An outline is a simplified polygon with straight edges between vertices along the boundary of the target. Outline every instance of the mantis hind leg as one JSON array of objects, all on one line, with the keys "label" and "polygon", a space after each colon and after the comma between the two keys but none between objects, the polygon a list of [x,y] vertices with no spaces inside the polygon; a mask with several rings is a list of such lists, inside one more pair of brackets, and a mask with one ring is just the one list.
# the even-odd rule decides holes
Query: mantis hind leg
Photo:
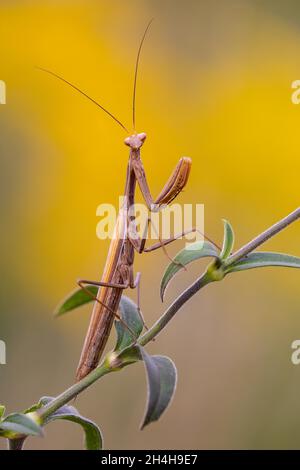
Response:
[{"label": "mantis hind leg", "polygon": [[134,332],[133,331],[122,318],[117,312],[112,309],[107,305],[90,292],[86,286],[87,285],[92,285],[101,287],[106,287],[119,288],[123,290],[130,286],[127,284],[118,284],[93,281],[83,279],[79,279],[77,282],[78,286],[87,294],[94,300],[103,306],[118,319],[123,326],[128,330],[132,337],[135,343],[137,339],[137,338]]},{"label": "mantis hind leg", "polygon": [[[185,269],[185,268],[182,264],[177,262],[169,255],[167,250],[164,246],[174,240],[171,240],[166,242],[162,240],[152,221],[150,216],[148,216],[147,223],[145,227],[144,233],[142,237],[139,236],[135,225],[134,224],[134,229],[133,236],[129,237],[129,239],[135,250],[140,254],[144,252],[152,251],[156,248],[153,249],[145,247],[147,233],[149,226],[150,221],[159,241],[157,245],[157,249],[158,248],[162,248],[163,252],[170,261],[181,266]],[[129,222],[133,225],[133,220]]]},{"label": "mantis hind leg", "polygon": [[[191,233],[199,233],[203,238],[211,243],[218,249],[221,251],[221,247],[217,245],[217,244],[204,234],[194,227],[191,228],[186,230],[181,232],[182,233],[177,234],[170,238],[165,240],[161,240],[157,243],[148,247],[144,247],[144,252],[150,252],[160,248],[169,244],[181,238],[182,237]],[[153,227],[153,222],[152,225]]]},{"label": "mantis hind leg", "polygon": [[137,308],[144,327],[147,331],[149,329],[146,323],[145,322],[144,317],[141,310],[140,301],[141,297],[140,293],[141,279],[141,274],[139,271],[136,275],[135,280],[133,277],[133,269],[131,269],[130,280],[130,287],[132,288],[136,288],[137,290]]}]

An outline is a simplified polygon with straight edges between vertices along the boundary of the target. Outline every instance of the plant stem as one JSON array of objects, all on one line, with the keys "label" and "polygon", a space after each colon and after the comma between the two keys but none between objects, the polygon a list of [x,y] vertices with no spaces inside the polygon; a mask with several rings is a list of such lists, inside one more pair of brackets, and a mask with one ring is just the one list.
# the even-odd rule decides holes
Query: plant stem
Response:
[{"label": "plant stem", "polygon": [[[155,338],[166,326],[182,306],[194,295],[201,289],[216,279],[211,278],[210,273],[206,272],[181,294],[177,298],[167,309],[151,328],[139,339],[138,343],[142,346],[144,346]],[[111,369],[105,360],[93,371],[80,381],[76,383],[38,411],[40,417],[44,420],[50,415],[74,398],[100,378],[113,370]],[[293,222],[300,218],[300,207],[275,224],[238,250],[227,259],[226,266],[230,265],[244,257]]]},{"label": "plant stem", "polygon": [[23,448],[24,443],[26,438],[26,436],[24,437],[22,437],[14,439],[8,439],[8,450],[22,450]]},{"label": "plant stem", "polygon": [[289,225],[295,221],[300,218],[300,207],[299,207],[287,216],[266,230],[249,242],[234,253],[228,258],[226,264],[227,266],[232,264],[244,257],[258,247],[264,243],[269,239],[281,231]]},{"label": "plant stem", "polygon": [[58,396],[38,411],[39,416],[44,420],[50,415],[57,410],[62,406],[69,402],[84,390],[91,385],[101,377],[102,377],[111,371],[109,367],[103,361],[98,367],[85,377],[81,380],[73,385]]},{"label": "plant stem", "polygon": [[180,294],[164,313],[148,331],[142,336],[138,342],[140,345],[145,346],[149,342],[155,338],[165,327],[182,306],[184,304],[194,295],[202,288],[213,281],[206,272],[199,278],[181,294]]}]

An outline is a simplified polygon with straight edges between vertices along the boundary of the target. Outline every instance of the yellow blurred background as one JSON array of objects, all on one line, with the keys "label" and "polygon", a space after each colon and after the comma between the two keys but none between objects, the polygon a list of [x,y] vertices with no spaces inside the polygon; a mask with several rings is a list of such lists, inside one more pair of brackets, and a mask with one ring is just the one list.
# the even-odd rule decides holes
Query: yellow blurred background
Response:
[{"label": "yellow blurred background", "polygon": [[[291,103],[291,82],[300,78],[300,9],[298,1],[236,0],[201,2],[194,0],[138,0],[7,1],[0,4],[1,29],[0,34],[1,79],[7,83],[7,104],[0,107],[1,197],[1,293],[0,336],[7,344],[7,366],[0,366],[0,400],[10,412],[24,409],[44,395],[55,396],[72,383],[90,313],[90,305],[56,321],[51,314],[58,301],[74,287],[77,277],[99,279],[109,242],[96,239],[96,208],[102,202],[116,204],[123,189],[128,152],[123,144],[124,134],[106,115],[63,84],[34,68],[38,66],[49,68],[81,87],[130,126],[134,61],[141,35],[150,17],[156,17],[142,54],[137,99],[137,128],[149,136],[143,148],[143,160],[153,195],[157,195],[181,155],[188,155],[194,160],[188,187],[176,202],[205,204],[205,232],[220,243],[223,216],[232,222],[239,246],[299,205],[299,141],[300,107]],[[104,378],[76,400],[80,412],[98,422],[104,434],[106,449],[226,448],[298,448],[300,444],[300,368],[290,362],[292,340],[300,339],[299,271],[275,268],[236,274],[194,296],[148,351],[172,357],[178,368],[179,379],[176,397],[162,420],[139,432],[146,392],[143,366],[138,364]],[[142,308],[149,325],[164,311],[159,298],[159,282],[168,260],[161,252],[138,256],[135,269],[142,271]],[[73,424],[56,422],[46,428],[46,439],[28,439],[27,449],[76,449],[82,447],[82,431]],[[267,244],[266,248],[300,255],[299,226],[295,224]],[[205,265],[197,263],[175,280],[166,297],[167,304],[198,275]],[[169,251],[173,255],[183,246],[179,240]]]}]

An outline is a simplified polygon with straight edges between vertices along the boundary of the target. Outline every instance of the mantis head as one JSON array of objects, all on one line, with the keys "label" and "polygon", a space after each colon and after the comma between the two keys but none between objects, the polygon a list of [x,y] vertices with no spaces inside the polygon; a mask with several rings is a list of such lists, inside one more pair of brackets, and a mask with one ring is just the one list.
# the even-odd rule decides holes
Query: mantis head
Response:
[{"label": "mantis head", "polygon": [[140,149],[146,139],[146,133],[140,133],[138,134],[134,134],[128,137],[124,140],[125,145],[129,146],[132,150],[136,150]]}]

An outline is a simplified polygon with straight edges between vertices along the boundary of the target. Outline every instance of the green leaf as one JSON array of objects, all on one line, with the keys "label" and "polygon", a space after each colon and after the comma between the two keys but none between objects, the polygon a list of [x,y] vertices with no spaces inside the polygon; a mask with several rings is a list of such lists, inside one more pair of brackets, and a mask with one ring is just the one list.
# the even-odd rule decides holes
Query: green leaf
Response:
[{"label": "green leaf", "polygon": [[224,237],[222,249],[220,256],[221,259],[226,259],[231,253],[233,248],[234,242],[234,233],[231,225],[227,220],[223,219],[224,227]]},{"label": "green leaf", "polygon": [[[143,329],[143,320],[141,315],[136,304],[132,300],[126,296],[122,296],[120,304],[120,315],[125,324],[124,324],[118,320],[115,321],[115,326],[117,333],[117,342],[115,347],[115,351],[124,349],[137,339],[141,333]],[[126,329],[125,323],[128,327]]]},{"label": "green leaf", "polygon": [[253,252],[248,255],[244,258],[231,265],[229,265],[226,271],[227,273],[262,267],[274,266],[278,266],[296,268],[300,268],[300,258],[291,255],[271,252]]},{"label": "green leaf", "polygon": [[34,412],[41,408],[42,405],[39,403],[35,404],[34,404],[30,407],[26,409],[25,409],[23,413],[27,414],[30,413]]},{"label": "green leaf", "polygon": [[[103,441],[102,435],[100,430],[98,426],[92,421],[80,415],[80,414],[75,407],[66,405],[61,407],[61,408],[53,413],[45,420],[44,424],[47,424],[53,421],[60,419],[69,421],[74,422],[78,424],[83,428],[85,435],[85,446],[87,450],[98,450],[102,449]],[[54,399],[51,397],[42,397],[39,403],[44,406]]]},{"label": "green leaf", "polygon": [[5,412],[5,406],[4,405],[0,405],[0,420],[2,418]]},{"label": "green leaf", "polygon": [[14,413],[7,416],[0,424],[0,435],[11,438],[15,433],[20,434],[36,436],[40,436],[44,434],[41,427],[33,418],[28,415],[19,413]]},{"label": "green leaf", "polygon": [[141,430],[147,425],[159,419],[170,403],[175,393],[177,378],[177,373],[175,365],[168,357],[162,356],[149,356],[144,349],[140,347],[141,356],[144,362],[147,376],[148,390],[148,396],[145,414],[141,426]]},{"label": "green leaf", "polygon": [[207,241],[200,241],[190,244],[179,252],[175,257],[173,262],[168,266],[164,274],[161,282],[160,293],[162,301],[163,301],[166,289],[169,283],[174,276],[184,267],[188,264],[192,262],[201,258],[208,257],[219,258],[219,253],[216,247],[211,243]]},{"label": "green leaf", "polygon": [[66,313],[81,306],[90,302],[94,301],[93,297],[97,295],[99,289],[97,286],[89,285],[85,288],[90,292],[91,296],[87,292],[80,288],[70,293],[59,306],[55,309],[54,314],[56,316],[61,316]]}]

